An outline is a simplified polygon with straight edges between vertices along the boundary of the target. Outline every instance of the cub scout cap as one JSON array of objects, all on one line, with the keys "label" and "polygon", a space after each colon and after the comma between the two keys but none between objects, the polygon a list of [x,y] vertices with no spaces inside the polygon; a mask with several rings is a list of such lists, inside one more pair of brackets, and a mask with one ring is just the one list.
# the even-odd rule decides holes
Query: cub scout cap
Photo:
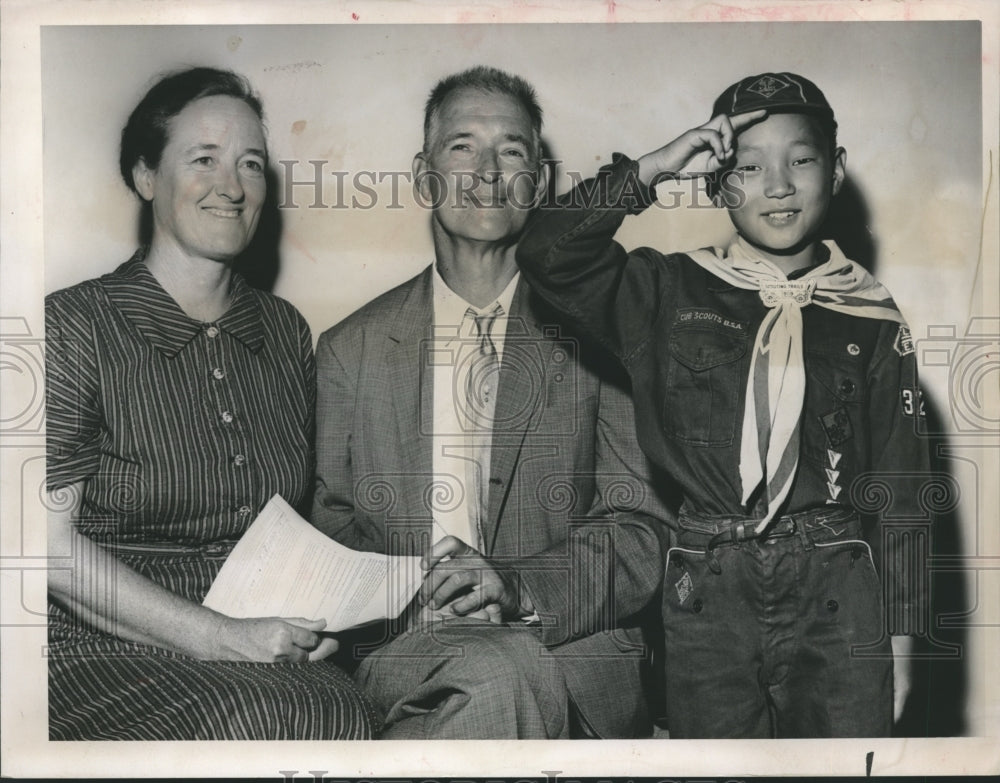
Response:
[{"label": "cub scout cap", "polygon": [[720,114],[735,115],[762,109],[774,112],[802,112],[833,118],[833,111],[820,89],[812,82],[796,74],[786,72],[762,74],[745,78],[725,90],[714,103],[712,117]]}]

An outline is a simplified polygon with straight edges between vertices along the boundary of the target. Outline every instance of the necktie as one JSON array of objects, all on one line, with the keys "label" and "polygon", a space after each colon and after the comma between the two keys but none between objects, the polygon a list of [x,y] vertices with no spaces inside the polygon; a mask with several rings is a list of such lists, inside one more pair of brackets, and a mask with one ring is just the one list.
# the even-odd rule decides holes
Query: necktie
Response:
[{"label": "necktie", "polygon": [[497,318],[503,315],[503,307],[498,303],[486,312],[480,313],[470,307],[466,312],[466,318],[474,323],[475,333],[466,362],[464,419],[466,437],[470,454],[466,474],[466,488],[471,529],[477,532],[476,547],[484,553],[485,530],[489,505],[489,478],[492,435],[500,366],[499,357],[491,336],[493,326]]},{"label": "necktie", "polygon": [[890,320],[906,325],[889,292],[858,264],[846,258],[834,242],[823,242],[831,254],[828,260],[795,280],[789,280],[779,268],[739,238],[727,249],[698,250],[688,254],[698,264],[717,277],[739,288],[757,290],[768,311],[756,334],[748,379],[741,440],[740,469],[744,506],[763,481],[766,489],[767,513],[755,528],[758,534],[765,529],[790,491],[797,470],[799,451],[799,426],[804,400],[806,380],[802,347],[802,308],[812,304],[854,316]]}]

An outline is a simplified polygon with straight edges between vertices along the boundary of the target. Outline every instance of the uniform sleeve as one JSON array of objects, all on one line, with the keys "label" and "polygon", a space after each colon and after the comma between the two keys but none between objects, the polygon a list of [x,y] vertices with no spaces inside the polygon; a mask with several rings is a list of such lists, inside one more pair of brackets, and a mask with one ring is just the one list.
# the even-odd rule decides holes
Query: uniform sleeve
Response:
[{"label": "uniform sleeve", "polygon": [[[653,469],[637,444],[632,401],[627,389],[620,383],[602,382],[594,442],[596,490],[594,502],[586,518],[569,522],[567,541],[552,552],[543,552],[514,565],[542,622],[542,643],[554,647],[584,636],[621,626],[643,609],[658,592],[663,572],[672,512],[655,487],[664,485],[653,478]],[[545,560],[562,566],[536,567]]]},{"label": "uniform sleeve", "polygon": [[518,245],[517,261],[533,289],[584,333],[588,334],[627,364],[630,356],[646,344],[653,324],[663,309],[662,290],[667,272],[662,255],[646,247],[628,254],[613,238],[627,214],[638,214],[652,203],[654,195],[638,178],[636,163],[616,153],[611,164],[600,169],[597,177],[585,181],[550,205],[543,205],[534,212]]},{"label": "uniform sleeve", "polygon": [[886,623],[890,634],[910,635],[925,626],[929,607],[929,579],[925,557],[929,552],[934,516],[930,501],[940,480],[930,469],[930,441],[927,434],[924,404],[918,381],[915,355],[907,327],[887,321],[882,329],[869,380],[870,395],[869,418],[871,433],[871,470],[864,483],[870,490],[860,492],[862,509],[872,532],[871,539],[877,562],[881,567],[885,589]]},{"label": "uniform sleeve", "polygon": [[99,397],[99,381],[96,352],[92,336],[92,324],[86,309],[76,297],[64,293],[51,295],[45,300],[45,373],[47,490],[53,491],[87,479],[98,470],[100,455],[100,431],[102,419]]},{"label": "uniform sleeve", "polygon": [[339,353],[332,332],[326,332],[320,338],[316,351],[317,392],[316,397],[316,481],[311,523],[325,534],[352,549],[366,551],[381,551],[382,544],[365,533],[370,529],[361,524],[357,517],[354,501],[354,464],[352,452],[354,446],[357,396],[356,371],[352,371],[349,356],[343,351]]}]

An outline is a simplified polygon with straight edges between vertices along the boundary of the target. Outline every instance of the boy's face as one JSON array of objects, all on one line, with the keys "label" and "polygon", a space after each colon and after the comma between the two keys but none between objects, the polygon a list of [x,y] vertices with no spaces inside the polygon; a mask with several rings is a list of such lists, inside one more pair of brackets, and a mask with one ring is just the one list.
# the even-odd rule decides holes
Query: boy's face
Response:
[{"label": "boy's face", "polygon": [[766,256],[787,271],[812,263],[813,248],[833,196],[839,191],[844,179],[845,152],[840,147],[831,155],[830,145],[816,119],[805,114],[773,114],[741,131],[736,141],[734,172],[723,179],[720,197],[739,233]]}]

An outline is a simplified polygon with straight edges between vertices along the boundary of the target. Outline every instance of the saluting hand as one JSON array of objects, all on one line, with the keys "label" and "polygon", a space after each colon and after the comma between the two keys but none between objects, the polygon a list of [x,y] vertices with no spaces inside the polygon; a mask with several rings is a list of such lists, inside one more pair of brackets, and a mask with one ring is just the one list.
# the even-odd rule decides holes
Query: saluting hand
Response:
[{"label": "saluting hand", "polygon": [[639,178],[645,185],[651,185],[664,178],[687,179],[718,171],[729,162],[734,152],[736,135],[740,130],[766,117],[765,109],[731,116],[724,114],[715,116],[705,124],[687,131],[666,145],[639,158]]}]

